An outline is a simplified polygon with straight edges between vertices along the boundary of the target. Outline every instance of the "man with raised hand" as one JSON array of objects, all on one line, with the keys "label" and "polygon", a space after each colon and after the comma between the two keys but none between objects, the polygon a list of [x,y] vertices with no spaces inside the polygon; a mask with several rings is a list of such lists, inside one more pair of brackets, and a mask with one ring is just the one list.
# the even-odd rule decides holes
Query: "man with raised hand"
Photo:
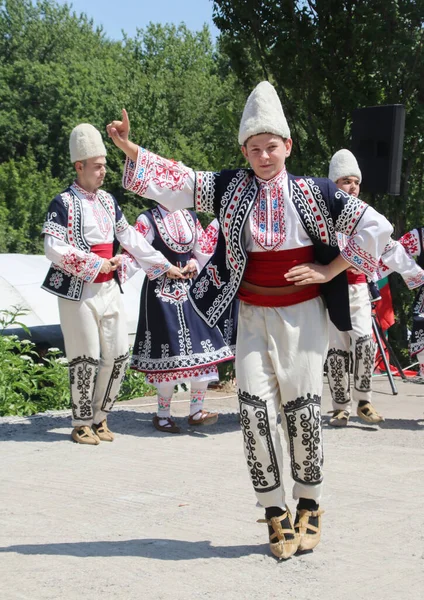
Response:
[{"label": "man with raised hand", "polygon": [[[323,476],[321,416],[322,374],[328,343],[327,317],[321,294],[325,296],[330,315],[340,329],[350,329],[347,281],[344,270],[352,264],[371,276],[392,229],[386,219],[364,203],[340,190],[329,180],[293,176],[286,171],[285,162],[292,150],[289,126],[276,91],[269,82],[262,82],[253,91],[247,101],[240,124],[239,143],[250,168],[212,172],[195,172],[182,164],[160,157],[130,141],[128,116],[124,110],[122,121],[114,121],[106,127],[113,142],[127,154],[123,182],[127,189],[158,202],[172,211],[185,207],[214,213],[220,222],[216,251],[200,273],[190,291],[191,299],[196,309],[210,326],[214,325],[237,295],[240,301],[236,356],[236,370],[246,461],[258,503],[264,508],[271,550],[278,558],[286,559],[296,552],[314,548],[320,540],[322,511],[320,505]],[[278,412],[287,437],[297,510],[294,522],[286,500],[282,474],[282,449],[277,422]],[[337,244],[336,230],[352,234],[348,247],[340,254]]]}]

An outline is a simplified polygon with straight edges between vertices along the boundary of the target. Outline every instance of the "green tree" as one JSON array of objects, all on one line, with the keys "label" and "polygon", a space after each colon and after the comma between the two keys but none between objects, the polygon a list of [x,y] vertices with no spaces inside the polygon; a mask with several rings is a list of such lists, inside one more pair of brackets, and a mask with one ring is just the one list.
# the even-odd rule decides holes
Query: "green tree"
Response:
[{"label": "green tree", "polygon": [[[6,221],[11,218],[10,205],[21,202],[16,195],[18,179],[26,191],[29,186],[19,171],[24,165],[27,176],[29,166],[45,178],[46,184],[44,188],[37,181],[38,207],[45,208],[52,197],[72,181],[73,169],[69,159],[68,141],[70,132],[75,125],[82,122],[90,122],[105,134],[105,126],[111,120],[119,117],[122,107],[127,108],[131,117],[134,140],[153,150],[197,168],[212,169],[238,164],[240,155],[236,142],[239,109],[243,102],[238,84],[229,66],[228,59],[214,48],[207,29],[193,33],[185,27],[150,25],[135,36],[119,42],[109,40],[103,31],[84,15],[75,15],[68,5],[60,6],[50,0],[0,0],[0,160],[3,176],[14,174],[14,182],[7,186],[11,194],[6,203],[4,194],[0,196],[0,230],[4,231]],[[108,153],[108,172],[104,187],[116,195],[128,218],[131,222],[149,202],[124,192],[121,183],[123,156],[106,138]],[[30,206],[36,195],[27,193],[26,212],[24,206],[14,220],[14,229],[19,218],[32,225],[34,231],[18,242],[17,237],[25,230],[24,224],[14,236],[8,228],[2,250],[30,252],[39,247],[38,234],[42,221],[42,213]]]},{"label": "green tree", "polygon": [[51,176],[48,169],[44,172],[38,171],[36,162],[31,151],[26,158],[12,159],[0,165],[0,252],[33,253],[43,253],[43,244],[40,235],[40,225],[44,220],[49,201],[57,194],[61,186],[59,181]]},{"label": "green tree", "polygon": [[[424,0],[214,0],[214,22],[221,31],[220,42],[222,51],[229,56],[230,62],[247,94],[261,79],[268,79],[276,86],[283,103],[292,132],[294,146],[289,165],[291,171],[327,176],[329,159],[336,150],[350,145],[351,114],[354,109],[367,106],[401,103],[406,106],[406,124],[401,193],[398,197],[379,195],[373,198],[363,196],[394,223],[396,236],[422,223],[424,216],[423,180],[424,172]],[[399,344],[404,346],[411,294],[403,290],[399,278],[395,277],[393,289],[399,324],[390,332],[398,338]]]}]

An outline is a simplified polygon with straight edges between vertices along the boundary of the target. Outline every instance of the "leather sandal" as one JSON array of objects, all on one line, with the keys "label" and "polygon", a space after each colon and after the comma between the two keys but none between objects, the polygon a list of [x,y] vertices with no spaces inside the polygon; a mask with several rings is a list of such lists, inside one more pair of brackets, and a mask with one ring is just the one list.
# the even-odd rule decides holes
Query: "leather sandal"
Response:
[{"label": "leather sandal", "polygon": [[365,422],[371,424],[376,424],[384,421],[384,417],[377,413],[373,405],[369,402],[368,402],[362,406],[358,405],[357,410],[357,414],[360,419]]},{"label": "leather sandal", "polygon": [[321,538],[321,517],[324,511],[320,509],[313,511],[303,509],[296,512],[296,518],[294,528],[299,537],[299,542],[298,551],[301,552],[311,550],[317,546]]},{"label": "leather sandal", "polygon": [[[155,415],[152,420],[153,425],[158,431],[170,433],[180,433],[181,429],[176,424],[170,417],[160,417]],[[160,421],[166,421],[166,423],[161,426]]]},{"label": "leather sandal", "polygon": [[107,441],[111,442],[114,440],[114,436],[110,429],[108,427],[106,419],[104,419],[101,423],[97,424],[98,425],[93,424],[92,428],[94,432],[99,438],[102,441]]},{"label": "leather sandal", "polygon": [[[215,424],[217,422],[219,415],[218,413],[214,413],[202,410],[200,410],[188,417],[188,424],[191,426],[202,426]],[[195,419],[194,417],[199,414],[200,413],[200,417]]]},{"label": "leather sandal", "polygon": [[91,427],[87,426],[76,426],[72,431],[71,436],[74,442],[81,444],[92,445],[99,445],[100,441],[99,437],[92,431]]},{"label": "leather sandal", "polygon": [[329,425],[335,427],[343,427],[347,426],[349,420],[350,414],[348,411],[341,409],[333,411],[333,416],[332,416],[329,421]]},{"label": "leather sandal", "polygon": [[270,549],[273,555],[279,559],[286,560],[297,552],[299,544],[299,535],[294,528],[292,516],[290,510],[286,508],[285,512],[281,515],[267,519],[260,519],[256,521],[259,523],[266,523],[269,528],[269,535]]}]

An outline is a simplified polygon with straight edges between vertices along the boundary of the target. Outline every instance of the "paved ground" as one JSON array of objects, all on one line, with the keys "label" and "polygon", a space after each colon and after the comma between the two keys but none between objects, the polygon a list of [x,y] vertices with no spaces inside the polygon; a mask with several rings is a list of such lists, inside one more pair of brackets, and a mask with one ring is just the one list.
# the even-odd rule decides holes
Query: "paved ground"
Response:
[{"label": "paved ground", "polygon": [[[417,600],[424,597],[424,385],[398,383],[399,396],[392,396],[386,379],[376,381],[375,405],[387,416],[382,428],[367,427],[354,418],[345,430],[325,428],[326,484],[323,506],[326,510],[322,542],[314,552],[279,564],[269,553],[265,526],[254,522],[263,514],[256,508],[244,461],[234,396],[214,393],[209,405],[225,413],[214,427],[196,432],[186,430],[180,436],[162,435],[151,427],[154,396],[118,406],[109,422],[118,437],[113,444],[103,443],[96,448],[69,443],[69,418],[59,415],[23,420],[0,419],[1,464],[0,521],[0,600],[41,600],[212,599],[365,600]],[[173,405],[183,425],[188,406],[183,397]],[[327,389],[323,410],[330,409]]]}]

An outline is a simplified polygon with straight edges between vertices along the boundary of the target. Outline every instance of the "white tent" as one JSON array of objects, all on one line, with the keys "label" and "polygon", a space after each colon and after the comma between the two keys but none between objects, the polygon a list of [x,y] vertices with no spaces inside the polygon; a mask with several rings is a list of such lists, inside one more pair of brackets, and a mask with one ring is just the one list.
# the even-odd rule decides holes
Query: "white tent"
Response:
[{"label": "white tent", "polygon": [[[58,305],[56,296],[41,289],[41,285],[51,264],[44,255],[0,254],[0,310],[10,309],[15,306],[29,310],[28,314],[18,319],[30,328],[34,328],[59,325],[59,318]],[[145,272],[140,270],[132,279],[123,286],[123,297],[127,318],[128,330],[131,342],[136,331],[138,317],[140,294]]]}]

